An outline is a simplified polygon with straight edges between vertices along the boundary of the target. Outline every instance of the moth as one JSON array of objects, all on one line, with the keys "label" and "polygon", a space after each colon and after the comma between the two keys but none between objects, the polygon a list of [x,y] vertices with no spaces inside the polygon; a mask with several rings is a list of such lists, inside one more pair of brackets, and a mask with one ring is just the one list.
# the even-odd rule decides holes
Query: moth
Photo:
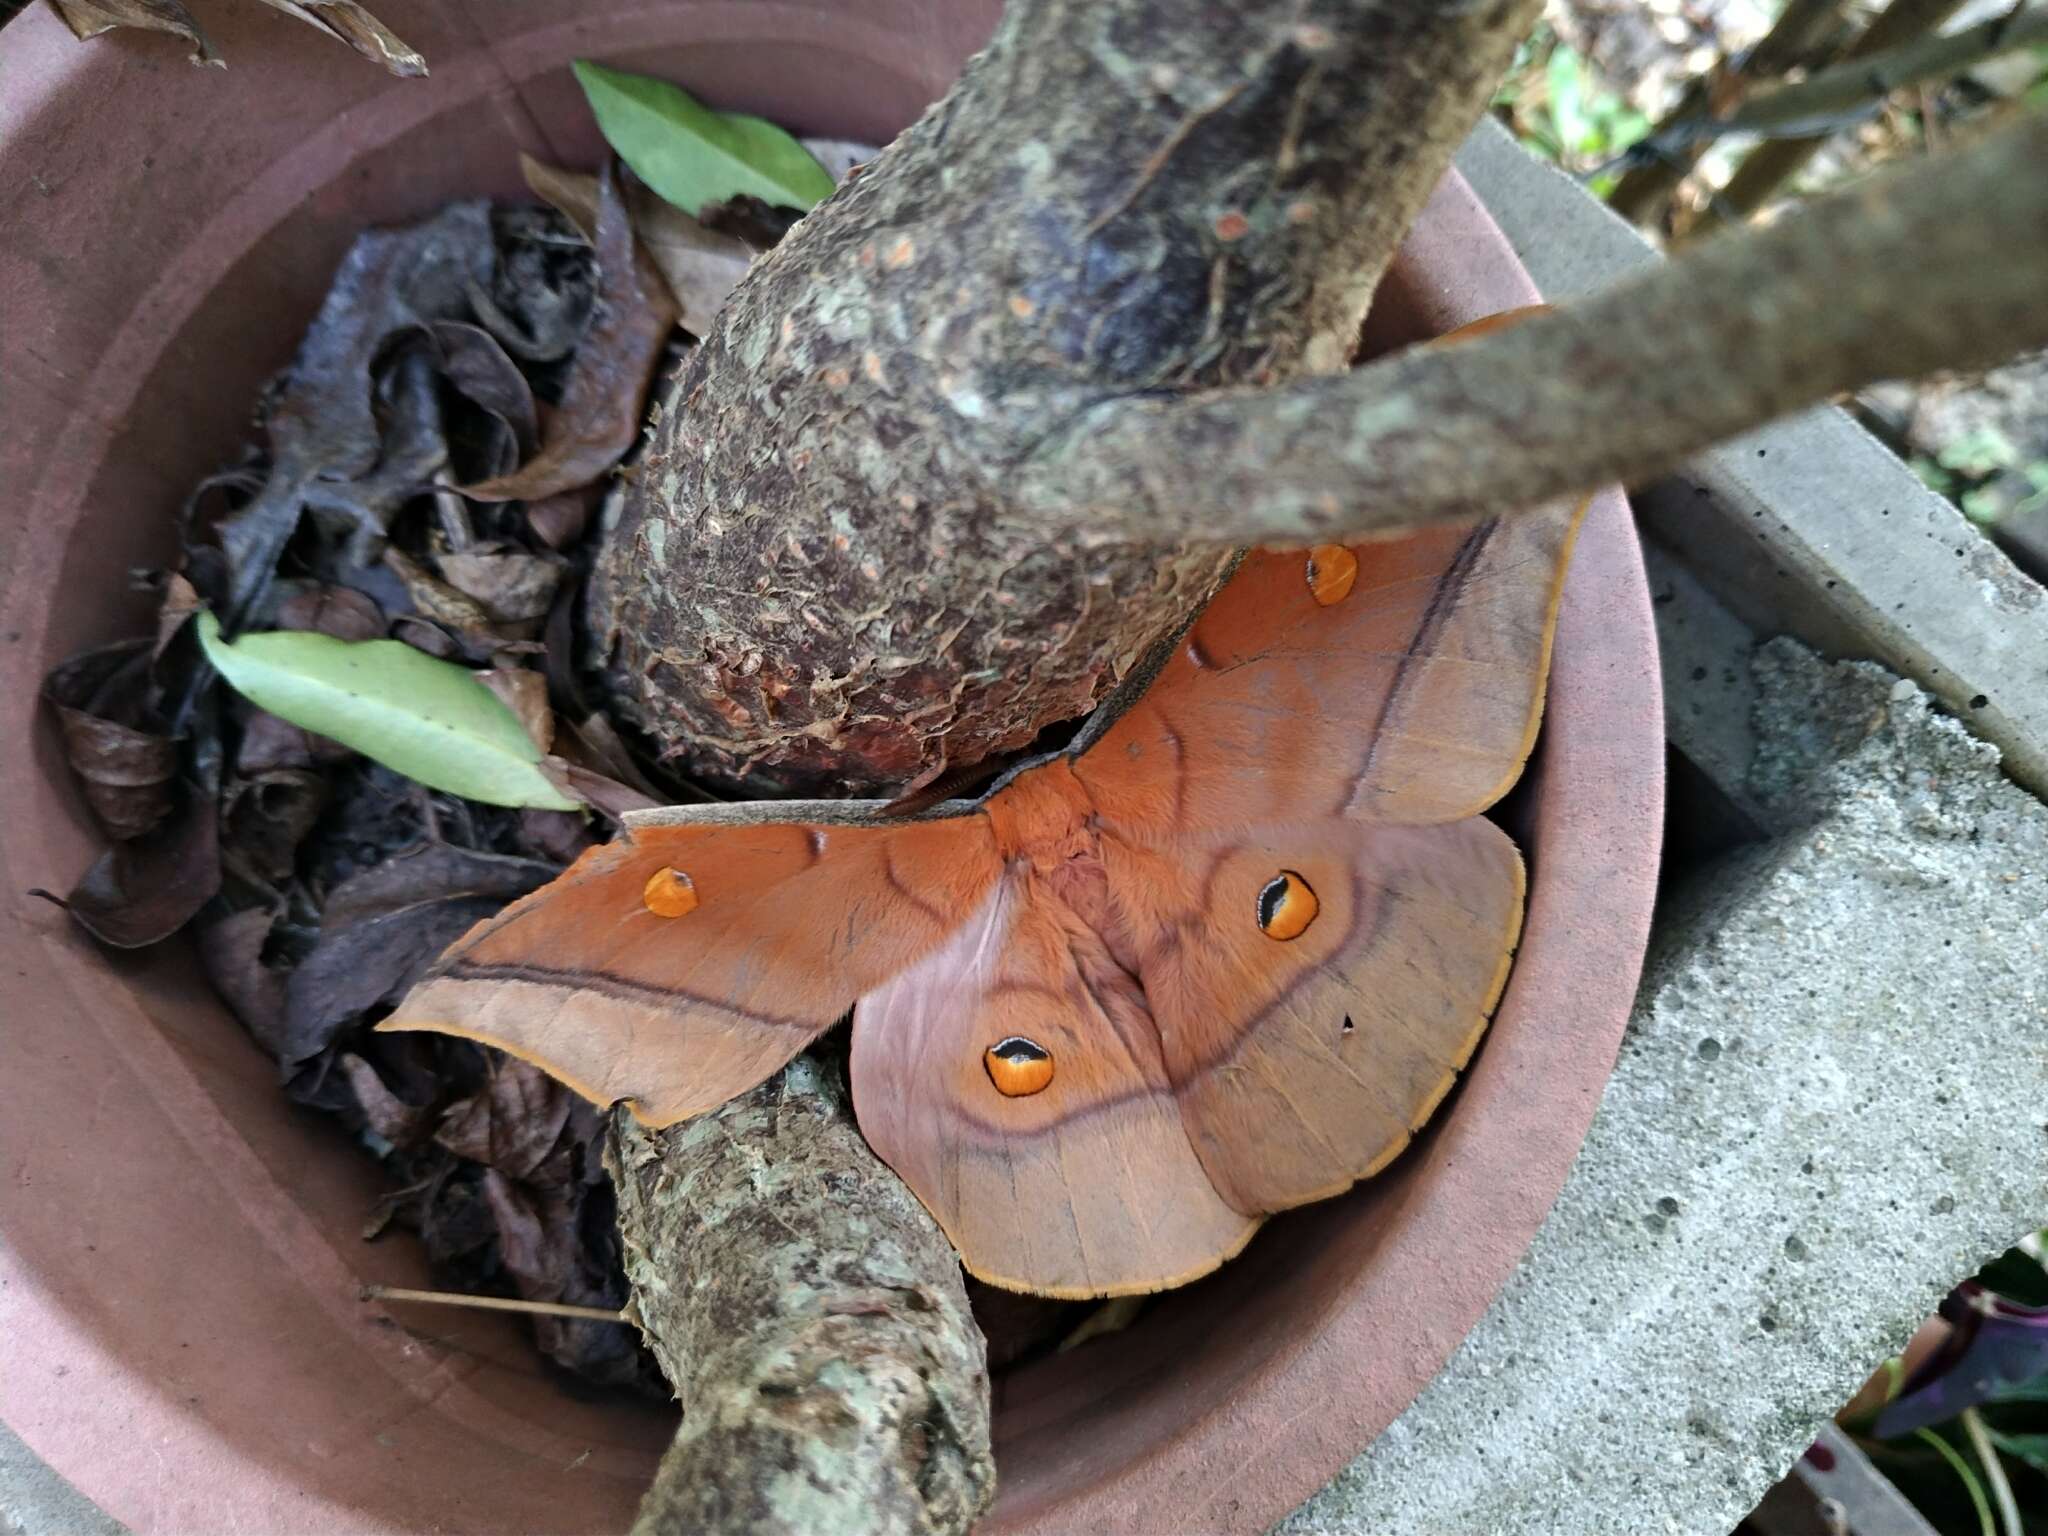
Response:
[{"label": "moth", "polygon": [[1556,612],[1583,502],[1371,544],[1249,554],[1206,609],[1060,751],[1014,769],[982,798],[893,819],[875,802],[782,802],[666,808],[629,815],[625,834],[458,940],[380,1028],[440,1031],[489,1043],[537,1065],[599,1105],[621,1101],[656,1127],[705,1112],[760,1083],[852,1009],[851,1082],[857,1119],[872,1146],[930,1209],[972,1272],[997,1285],[1070,1299],[1160,1290],[1199,1277],[1237,1253],[1267,1214],[1334,1195],[1385,1167],[1429,1117],[1474,1051],[1506,982],[1523,915],[1524,868],[1511,838],[1482,814],[1517,780],[1538,731]]}]

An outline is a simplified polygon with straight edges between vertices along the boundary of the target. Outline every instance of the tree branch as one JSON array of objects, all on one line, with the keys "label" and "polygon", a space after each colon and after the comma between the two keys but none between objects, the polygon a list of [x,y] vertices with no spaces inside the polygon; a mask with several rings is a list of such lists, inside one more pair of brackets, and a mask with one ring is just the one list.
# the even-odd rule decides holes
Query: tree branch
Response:
[{"label": "tree branch", "polygon": [[[1810,137],[1771,139],[1757,146],[1740,164],[1728,182],[1700,212],[1687,234],[1694,237],[1732,222],[1739,222],[1762,206],[1773,192],[1808,162],[1830,135],[1824,133]],[[1936,30],[1961,7],[1962,0],[1893,0],[1843,55],[1844,64],[1866,59]]]},{"label": "tree branch", "polygon": [[689,771],[760,792],[867,792],[916,785],[945,768],[1027,745],[1047,723],[1084,713],[1222,571],[1219,551],[1051,547],[1012,507],[1002,468],[1091,404],[1130,393],[1280,383],[1346,366],[1378,276],[1484,106],[1539,0],[1013,0],[993,40],[944,99],[757,263],[684,366],[593,573],[590,613],[623,713]]},{"label": "tree branch", "polygon": [[1846,0],[1790,0],[1767,34],[1743,57],[1690,81],[1678,104],[1628,154],[1634,164],[1624,173],[1608,199],[1610,207],[1630,221],[1643,222],[1658,209],[1696,162],[1707,138],[1717,129],[1716,115],[1725,108],[1723,97],[1739,97],[1745,86],[1773,81],[1805,59],[1825,32],[1837,25]]},{"label": "tree branch", "polygon": [[1815,73],[1804,80],[1760,92],[1726,117],[1680,125],[1670,131],[1678,138],[1702,141],[1726,135],[1749,133],[1809,133],[1844,125],[1857,112],[1874,108],[1897,89],[1930,80],[1950,78],[1987,59],[2048,41],[2048,4],[2017,9],[1954,33],[1917,40],[1869,57]]},{"label": "tree branch", "polygon": [[1889,171],[1762,228],[1729,234],[1588,301],[1455,347],[1414,350],[1335,379],[1305,380],[1278,390],[1118,400],[1086,413],[1014,469],[1013,489],[1047,527],[1095,538],[1295,544],[1494,514],[1611,482],[1644,480],[1697,450],[1785,413],[1875,380],[1991,363],[2048,340],[2048,123],[2039,112],[1970,149]]},{"label": "tree branch", "polygon": [[684,1406],[684,1421],[638,1513],[636,1536],[962,1536],[994,1495],[985,1353],[951,1245],[915,1198],[864,1144],[834,1068],[804,1055],[755,1090],[705,1116],[653,1133],[616,1111],[605,1158],[614,1178],[627,1272],[643,1331]]}]

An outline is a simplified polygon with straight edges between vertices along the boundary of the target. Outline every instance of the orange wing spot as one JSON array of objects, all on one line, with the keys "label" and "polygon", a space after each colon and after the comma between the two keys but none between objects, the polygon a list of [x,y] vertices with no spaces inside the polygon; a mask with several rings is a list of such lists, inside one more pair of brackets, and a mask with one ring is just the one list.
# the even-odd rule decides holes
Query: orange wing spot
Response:
[{"label": "orange wing spot", "polygon": [[694,910],[700,903],[689,874],[671,867],[663,867],[649,877],[643,889],[643,903],[656,916],[667,918],[680,917]]},{"label": "orange wing spot", "polygon": [[1313,890],[1298,872],[1282,870],[1262,887],[1257,898],[1256,910],[1258,925],[1269,937],[1283,941],[1295,939],[1308,929],[1319,913],[1319,902]]},{"label": "orange wing spot", "polygon": [[1044,1090],[1052,1080],[1055,1065],[1050,1053],[1034,1042],[1021,1036],[1010,1036],[989,1047],[985,1053],[984,1064],[992,1082],[999,1092],[1008,1097],[1030,1096]]},{"label": "orange wing spot", "polygon": [[1344,545],[1320,545],[1310,551],[1305,568],[1306,581],[1317,605],[1331,606],[1344,600],[1352,591],[1358,572],[1358,561],[1352,551]]}]

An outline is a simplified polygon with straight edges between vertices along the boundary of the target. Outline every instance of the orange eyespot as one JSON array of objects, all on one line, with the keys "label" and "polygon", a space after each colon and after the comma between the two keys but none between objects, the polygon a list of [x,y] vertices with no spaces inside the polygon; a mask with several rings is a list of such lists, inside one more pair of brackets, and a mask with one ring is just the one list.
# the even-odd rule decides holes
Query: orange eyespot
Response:
[{"label": "orange eyespot", "polygon": [[1306,579],[1312,595],[1318,605],[1330,606],[1340,602],[1350,594],[1356,579],[1358,567],[1356,556],[1347,547],[1333,544],[1318,546],[1309,552],[1306,565]]},{"label": "orange eyespot", "polygon": [[1282,871],[1266,883],[1259,892],[1256,909],[1258,925],[1269,937],[1283,941],[1295,939],[1312,924],[1319,912],[1319,902],[1313,890],[1298,872]]},{"label": "orange eyespot", "polygon": [[1008,1097],[1021,1097],[1036,1094],[1048,1086],[1053,1076],[1054,1064],[1050,1053],[1036,1043],[1021,1036],[1010,1036],[989,1047],[985,1053],[984,1064],[992,1082],[999,1092]]},{"label": "orange eyespot", "polygon": [[680,917],[694,910],[700,902],[688,873],[665,866],[649,877],[643,889],[643,902],[647,909],[656,916],[667,918]]}]

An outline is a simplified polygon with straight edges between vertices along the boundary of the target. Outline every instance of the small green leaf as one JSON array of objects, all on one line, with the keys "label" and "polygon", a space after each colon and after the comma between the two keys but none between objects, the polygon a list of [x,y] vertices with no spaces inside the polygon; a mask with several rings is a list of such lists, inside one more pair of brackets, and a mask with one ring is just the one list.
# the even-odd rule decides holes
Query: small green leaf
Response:
[{"label": "small green leaf", "polygon": [[513,712],[468,671],[394,640],[346,642],[319,633],[286,631],[246,634],[231,644],[222,639],[217,618],[202,610],[196,622],[206,658],[236,690],[258,706],[299,727],[333,739],[429,787],[488,804],[563,810],[579,808],[550,783],[538,766],[542,755]]},{"label": "small green leaf", "polygon": [[1560,43],[1551,55],[1546,70],[1550,110],[1557,137],[1567,154],[1585,150],[1593,126],[1586,110],[1586,70],[1576,51]]},{"label": "small green leaf", "polygon": [[1995,1430],[1988,1430],[1989,1439],[2000,1451],[2023,1462],[2041,1472],[2048,1473],[2048,1434],[2005,1434]]},{"label": "small green leaf", "polygon": [[572,65],[605,138],[631,169],[660,196],[694,216],[707,204],[746,193],[774,205],[808,210],[834,190],[834,178],[790,134],[759,117],[709,109],[670,82],[614,70],[580,59]]}]

